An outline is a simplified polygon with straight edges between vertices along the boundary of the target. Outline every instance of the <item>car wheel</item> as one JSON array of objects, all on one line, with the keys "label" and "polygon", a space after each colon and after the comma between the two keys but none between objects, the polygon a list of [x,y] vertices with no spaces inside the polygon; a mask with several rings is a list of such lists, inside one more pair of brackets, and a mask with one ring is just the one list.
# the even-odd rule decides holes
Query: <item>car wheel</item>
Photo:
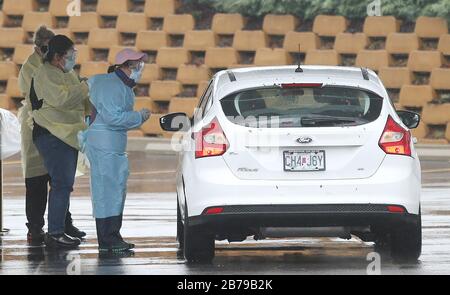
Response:
[{"label": "car wheel", "polygon": [[177,198],[177,235],[178,249],[182,251],[183,251],[184,247],[184,228],[182,220],[181,212],[179,202]]},{"label": "car wheel", "polygon": [[193,263],[197,262],[206,263],[211,262],[214,257],[215,253],[215,244],[214,235],[207,233],[199,227],[195,227],[189,226],[188,219],[187,208],[185,214],[184,221],[185,219],[184,228],[184,254],[185,258],[189,263]]},{"label": "car wheel", "polygon": [[391,253],[392,257],[395,261],[402,262],[413,262],[417,260],[421,254],[422,242],[422,236],[421,215],[419,210],[419,214],[416,218],[415,222],[405,225],[394,231],[391,235]]}]

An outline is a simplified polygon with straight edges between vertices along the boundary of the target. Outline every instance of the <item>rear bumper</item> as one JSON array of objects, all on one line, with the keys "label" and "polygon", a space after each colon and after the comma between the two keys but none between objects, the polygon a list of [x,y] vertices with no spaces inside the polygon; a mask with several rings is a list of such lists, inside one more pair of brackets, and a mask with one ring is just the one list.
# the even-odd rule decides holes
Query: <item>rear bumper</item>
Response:
[{"label": "rear bumper", "polygon": [[337,204],[333,205],[325,204],[319,204],[315,205],[266,205],[224,206],[222,213],[207,215],[204,214],[196,216],[189,217],[189,226],[200,226],[207,230],[218,232],[226,231],[237,229],[267,227],[321,227],[344,226],[373,226],[390,230],[397,228],[400,226],[417,222],[417,214],[411,214],[406,211],[403,213],[395,213],[389,212],[386,204]]},{"label": "rear bumper", "polygon": [[[220,157],[209,161],[199,162],[194,165],[195,169],[183,169],[183,175],[185,182],[185,195],[188,209],[189,217],[201,215],[205,208],[217,206],[274,205],[357,204],[395,204],[403,206],[409,213],[418,214],[420,202],[421,181],[420,176],[420,167],[417,160],[410,157],[387,155],[384,161],[375,174],[368,178],[357,179],[311,180],[244,180],[236,178]],[[181,184],[178,191],[183,192]],[[184,203],[184,197],[180,202]]]}]

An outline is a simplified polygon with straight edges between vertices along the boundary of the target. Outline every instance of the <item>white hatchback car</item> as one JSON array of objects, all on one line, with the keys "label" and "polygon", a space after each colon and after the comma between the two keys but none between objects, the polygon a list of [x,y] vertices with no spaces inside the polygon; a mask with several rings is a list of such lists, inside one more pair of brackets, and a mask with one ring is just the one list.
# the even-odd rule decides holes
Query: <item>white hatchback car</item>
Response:
[{"label": "white hatchback car", "polygon": [[165,131],[182,131],[183,143],[176,182],[178,198],[178,241],[187,261],[210,261],[214,256],[215,240],[242,241],[251,235],[256,239],[287,237],[316,236],[350,238],[352,234],[364,240],[390,246],[392,258],[414,260],[420,256],[422,243],[420,206],[421,172],[419,161],[409,129],[417,127],[421,118],[416,113],[396,110],[381,81],[373,71],[362,68],[317,66],[279,66],[246,68],[220,71],[214,75],[200,100],[193,119],[189,119],[184,113],[173,113],[160,118],[160,124]]}]

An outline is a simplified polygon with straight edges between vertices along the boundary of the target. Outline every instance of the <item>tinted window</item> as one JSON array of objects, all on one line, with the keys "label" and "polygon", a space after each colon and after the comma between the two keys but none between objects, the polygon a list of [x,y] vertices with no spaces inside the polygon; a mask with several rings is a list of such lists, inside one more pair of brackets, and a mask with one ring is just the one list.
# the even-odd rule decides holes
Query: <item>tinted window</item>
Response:
[{"label": "tinted window", "polygon": [[380,115],[383,99],[372,92],[354,88],[327,86],[321,88],[282,88],[276,87],[247,90],[229,95],[220,101],[225,115],[238,124],[253,127],[307,127],[322,126],[355,125],[364,124],[375,120]]}]

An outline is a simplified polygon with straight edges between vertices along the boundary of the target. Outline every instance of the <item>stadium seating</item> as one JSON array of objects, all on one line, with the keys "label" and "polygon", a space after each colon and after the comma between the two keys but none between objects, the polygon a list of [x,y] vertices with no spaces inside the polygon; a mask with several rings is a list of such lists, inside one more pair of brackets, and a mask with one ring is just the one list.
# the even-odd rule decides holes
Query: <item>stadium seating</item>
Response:
[{"label": "stadium seating", "polygon": [[46,12],[39,12],[29,11],[24,14],[24,15],[22,23],[22,28],[27,32],[33,32],[41,25],[45,25],[50,28],[56,27],[55,26],[55,19],[50,13]]},{"label": "stadium seating", "polygon": [[144,14],[140,13],[135,13],[123,12],[118,15],[117,23],[116,27],[118,32],[123,33],[137,33],[142,30],[146,30],[149,26],[149,20]]},{"label": "stadium seating", "polygon": [[95,28],[91,30],[90,29],[89,35],[88,44],[91,48],[98,49],[108,49],[112,46],[117,45],[119,45],[119,36],[118,32],[114,29]]},{"label": "stadium seating", "polygon": [[391,54],[409,54],[411,51],[419,49],[419,39],[415,33],[391,33],[387,36],[386,43],[386,50]]},{"label": "stadium seating", "polygon": [[82,32],[88,32],[92,29],[101,27],[100,26],[100,17],[94,12],[85,12],[78,16],[73,16],[69,18],[68,28],[73,32],[77,33]]},{"label": "stadium seating", "polygon": [[195,109],[198,104],[198,98],[195,97],[191,98],[183,98],[175,97],[170,100],[169,109],[169,113],[176,112],[181,112],[185,113],[190,117],[192,117]]},{"label": "stadium seating", "polygon": [[25,31],[21,28],[0,28],[0,48],[15,48],[16,44],[21,44],[25,42],[26,35]]},{"label": "stadium seating", "polygon": [[211,30],[203,30],[197,31],[191,30],[193,31],[188,31],[185,33],[184,42],[184,48],[185,48],[191,51],[205,51],[206,48],[210,47],[214,47],[216,43],[216,37],[213,31]]},{"label": "stadium seating", "polygon": [[357,54],[361,50],[365,48],[368,42],[367,37],[364,33],[358,33],[354,34],[350,33],[340,33],[336,36],[334,48],[337,52],[341,54]]},{"label": "stadium seating", "polygon": [[[57,33],[66,35],[75,41],[80,75],[84,77],[106,72],[119,50],[129,46],[148,53],[150,57],[136,91],[136,107],[149,107],[154,115],[140,130],[132,131],[136,135],[168,136],[159,126],[158,118],[168,111],[182,111],[191,115],[212,74],[221,69],[268,65],[293,64],[298,58],[306,64],[339,65],[353,65],[378,71],[380,77],[399,109],[412,109],[421,111],[424,121],[412,133],[419,138],[419,142],[448,142],[450,138],[450,120],[448,116],[448,95],[450,91],[450,37],[447,20],[441,18],[419,16],[415,23],[402,23],[400,19],[392,16],[365,17],[364,22],[349,22],[343,16],[319,15],[312,20],[299,20],[296,16],[268,14],[256,20],[234,13],[218,13],[199,18],[180,5],[186,2],[179,0],[83,0],[82,9],[89,8],[79,16],[67,17],[67,0],[4,0],[0,16],[0,106],[16,112],[21,95],[16,81],[19,69],[33,51],[32,34],[40,24],[45,24]],[[446,128],[444,137],[441,128]]]},{"label": "stadium seating", "polygon": [[239,51],[255,51],[259,48],[263,47],[267,47],[267,38],[266,34],[262,31],[248,31],[240,30],[235,32],[233,43],[234,48]]},{"label": "stadium seating", "polygon": [[426,105],[436,97],[435,91],[428,85],[403,85],[400,91],[399,100],[400,104],[405,106],[412,107],[422,107]]},{"label": "stadium seating", "polygon": [[134,110],[138,111],[144,108],[146,108],[153,112],[156,110],[155,104],[151,99],[150,97],[136,97],[135,99]]},{"label": "stadium seating", "polygon": [[331,65],[336,66],[340,64],[341,60],[341,59],[337,51],[333,50],[309,50],[306,55],[305,64],[310,65]]},{"label": "stadium seating", "polygon": [[93,57],[92,51],[90,47],[86,45],[76,45],[75,47],[77,50],[77,58],[76,60],[77,64],[82,64],[91,61]]},{"label": "stadium seating", "polygon": [[448,33],[448,25],[446,20],[442,18],[438,18],[421,16],[416,19],[415,33],[422,38],[438,38],[442,35]]},{"label": "stadium seating", "polygon": [[375,71],[379,71],[382,67],[389,67],[391,58],[386,50],[362,50],[358,52],[355,64],[358,66],[363,67],[369,68]]},{"label": "stadium seating", "polygon": [[239,14],[226,14],[218,13],[213,16],[212,25],[212,29],[216,34],[231,35],[235,33],[236,31],[241,30],[244,26],[245,22],[243,16]]},{"label": "stadium seating", "polygon": [[448,68],[434,68],[431,73],[430,82],[430,84],[433,89],[440,90],[450,90],[450,69]]},{"label": "stadium seating", "polygon": [[442,54],[446,55],[450,55],[450,34],[444,34],[446,35],[441,35],[438,45],[438,51],[442,52]]},{"label": "stadium seating", "polygon": [[275,49],[267,48],[260,48],[256,50],[255,59],[255,65],[262,66],[279,65],[283,65],[292,64],[292,60],[290,56],[286,50],[279,48],[273,48]]},{"label": "stadium seating", "polygon": [[18,83],[18,78],[16,77],[9,77],[7,81],[6,95],[7,95],[12,98],[18,98],[22,97],[22,94],[19,88]]},{"label": "stadium seating", "polygon": [[263,30],[266,34],[273,35],[284,35],[290,31],[294,31],[298,23],[298,19],[292,15],[279,15],[269,14],[264,17],[263,26]]},{"label": "stadium seating", "polygon": [[145,4],[145,8],[144,10],[145,14],[149,17],[156,18],[163,18],[170,14],[174,14],[175,13],[177,8],[180,6],[180,2],[177,0],[147,0]]},{"label": "stadium seating", "polygon": [[140,82],[141,83],[145,84],[146,83],[150,83],[154,81],[155,80],[159,80],[161,77],[161,70],[159,66],[155,64],[146,64],[146,66],[144,68]]},{"label": "stadium seating", "polygon": [[19,65],[22,65],[34,51],[34,45],[28,44],[18,44],[15,48],[14,52],[13,61],[15,63]]},{"label": "stadium seating", "polygon": [[193,65],[189,65],[181,64],[178,69],[176,80],[183,84],[195,84],[195,85],[201,82],[201,81],[208,80],[210,77],[211,72],[210,74],[209,68],[204,65],[199,66]]},{"label": "stadium seating", "polygon": [[189,54],[189,53],[186,49],[182,48],[177,48],[163,47],[158,50],[156,61],[156,62],[160,67],[167,68],[178,68],[180,65],[188,63],[190,59]]},{"label": "stadium seating", "polygon": [[400,89],[404,85],[410,85],[412,82],[413,76],[410,70],[406,67],[382,67],[379,72],[379,76],[386,88],[391,89]]},{"label": "stadium seating", "polygon": [[169,34],[183,34],[188,31],[193,30],[195,26],[195,22],[193,16],[189,14],[183,14],[179,15],[167,15],[164,19],[163,30]]},{"label": "stadium seating", "polygon": [[18,75],[18,71],[17,67],[15,63],[10,61],[1,61],[0,64],[0,81],[7,81],[9,77],[14,77]]},{"label": "stadium seating", "polygon": [[159,48],[166,47],[169,45],[168,37],[166,33],[162,31],[140,31],[137,33],[136,42],[136,46],[139,50],[148,51],[157,51]]},{"label": "stadium seating", "polygon": [[58,17],[66,17],[67,15],[67,7],[68,3],[67,1],[55,0],[50,0],[49,7],[49,11],[53,16]]},{"label": "stadium seating", "polygon": [[422,117],[424,122],[431,125],[446,125],[449,121],[450,123],[450,103],[447,103],[443,104],[429,104],[425,105],[423,109],[423,113]]},{"label": "stadium seating", "polygon": [[80,77],[90,77],[94,75],[101,74],[106,74],[109,66],[109,63],[105,62],[86,62],[81,64],[80,71]]},{"label": "stadium seating", "polygon": [[286,34],[285,37],[283,46],[286,51],[291,52],[299,52],[299,43],[300,45],[300,52],[304,53],[310,50],[314,50],[319,48],[320,44],[320,40],[318,36],[311,32],[297,32],[291,31]]},{"label": "stadium seating", "polygon": [[101,16],[117,16],[121,13],[126,12],[128,12],[130,4],[130,0],[98,0],[97,5],[97,13]]},{"label": "stadium seating", "polygon": [[151,83],[150,92],[150,97],[155,101],[170,101],[171,98],[177,95],[182,91],[182,87],[180,82],[178,81],[154,81]]},{"label": "stadium seating", "polygon": [[429,51],[413,50],[410,54],[408,61],[408,66],[412,71],[419,72],[431,72],[433,68],[438,68],[442,66],[443,60],[442,54],[438,51]]},{"label": "stadium seating", "polygon": [[4,94],[0,94],[0,108],[10,110],[14,108],[14,106],[13,102],[8,95]]},{"label": "stadium seating", "polygon": [[334,36],[345,31],[347,27],[347,20],[342,16],[319,15],[315,17],[312,31],[320,36]]},{"label": "stadium seating", "polygon": [[387,37],[390,33],[394,33],[400,31],[400,21],[396,20],[394,16],[370,16],[365,19],[363,28],[363,32],[369,37]]},{"label": "stadium seating", "polygon": [[213,68],[225,68],[232,64],[237,64],[238,62],[238,55],[235,49],[233,48],[216,48],[210,47],[212,48],[207,48],[205,56],[205,63],[208,67]]},{"label": "stadium seating", "polygon": [[2,9],[5,14],[8,15],[23,15],[27,12],[36,10],[36,4],[38,3],[33,0],[4,0]]}]

